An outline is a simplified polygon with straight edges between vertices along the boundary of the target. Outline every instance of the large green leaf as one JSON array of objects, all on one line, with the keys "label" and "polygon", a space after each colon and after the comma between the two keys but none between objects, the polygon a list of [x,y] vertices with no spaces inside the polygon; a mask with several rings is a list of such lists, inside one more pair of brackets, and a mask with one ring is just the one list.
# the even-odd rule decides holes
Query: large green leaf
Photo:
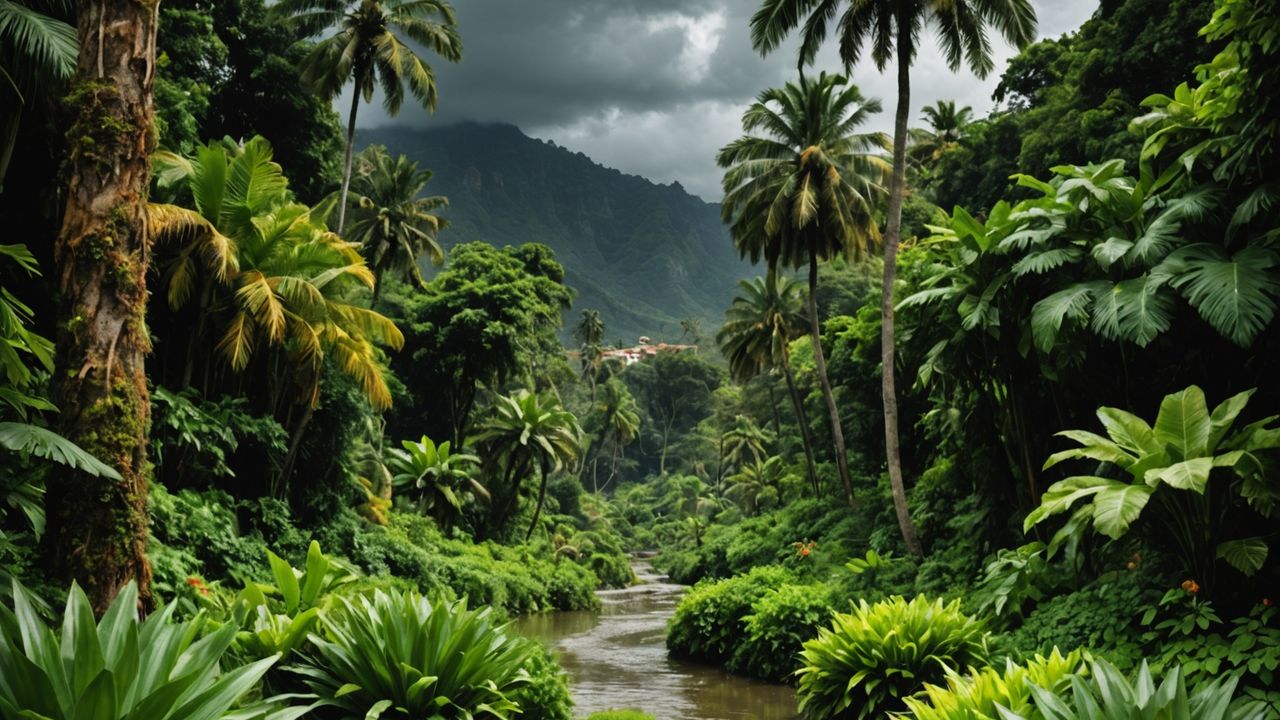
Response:
[{"label": "large green leaf", "polygon": [[103,463],[69,440],[47,429],[28,423],[0,422],[0,446],[15,452],[32,454],[84,472],[94,476],[117,480],[122,478],[115,469]]},{"label": "large green leaf", "polygon": [[1193,491],[1202,495],[1214,465],[1214,459],[1210,457],[1200,457],[1176,463],[1162,468],[1154,468],[1147,471],[1144,477],[1148,485],[1154,487],[1159,483],[1164,483],[1174,488]]},{"label": "large green leaf", "polygon": [[1125,534],[1131,525],[1139,516],[1155,489],[1143,484],[1126,485],[1118,483],[1103,489],[1094,496],[1093,505],[1094,526],[1101,533],[1113,539],[1117,539]]},{"label": "large green leaf", "polygon": [[1147,422],[1135,415],[1120,409],[1103,407],[1098,410],[1096,414],[1110,436],[1118,445],[1138,457],[1163,454],[1164,448]]},{"label": "large green leaf", "polygon": [[1219,404],[1212,412],[1210,418],[1211,429],[1208,444],[1208,452],[1213,453],[1246,405],[1257,389],[1250,389],[1233,396]]},{"label": "large green leaf", "polygon": [[1133,455],[1111,440],[1090,432],[1078,430],[1068,430],[1057,433],[1058,436],[1066,437],[1080,443],[1081,447],[1074,448],[1056,453],[1045,462],[1043,469],[1048,469],[1066,459],[1086,458],[1114,464],[1126,470],[1138,460]]},{"label": "large green leaf", "polygon": [[1208,455],[1208,444],[1211,432],[1211,421],[1203,390],[1193,385],[1179,392],[1168,395],[1162,401],[1154,429],[1156,437],[1162,442],[1172,447],[1180,458],[1187,459]]},{"label": "large green leaf", "polygon": [[1028,514],[1024,521],[1024,532],[1045,519],[1068,510],[1077,501],[1097,494],[1110,487],[1127,487],[1124,483],[1112,479],[1094,476],[1073,476],[1052,484],[1041,498],[1041,505]]},{"label": "large green leaf", "polygon": [[1267,543],[1261,538],[1253,537],[1228,541],[1218,544],[1216,552],[1217,558],[1225,560],[1230,565],[1246,575],[1252,575],[1262,568],[1266,561],[1269,550]]},{"label": "large green leaf", "polygon": [[1082,283],[1067,288],[1051,295],[1036,303],[1032,308],[1031,325],[1034,339],[1038,348],[1046,352],[1053,347],[1065,321],[1084,322],[1088,317],[1088,309],[1095,293],[1100,287],[1098,283]]},{"label": "large green leaf", "polygon": [[1280,294],[1280,280],[1272,270],[1278,263],[1276,252],[1258,245],[1249,245],[1229,257],[1221,247],[1200,243],[1185,247],[1171,254],[1165,264],[1172,277],[1171,284],[1182,292],[1205,320],[1223,335],[1240,346],[1248,346],[1273,319],[1276,311],[1276,299]]}]

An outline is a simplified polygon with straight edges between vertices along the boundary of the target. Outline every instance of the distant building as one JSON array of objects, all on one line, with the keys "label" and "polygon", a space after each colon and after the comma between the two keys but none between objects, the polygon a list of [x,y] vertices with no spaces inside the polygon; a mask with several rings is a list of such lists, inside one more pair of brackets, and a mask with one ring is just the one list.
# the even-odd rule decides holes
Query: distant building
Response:
[{"label": "distant building", "polygon": [[655,343],[647,336],[640,336],[636,346],[627,348],[612,348],[602,351],[602,359],[622,362],[625,365],[630,365],[640,361],[647,357],[652,357],[662,352],[668,352],[697,351],[698,345],[671,344],[662,342]]}]

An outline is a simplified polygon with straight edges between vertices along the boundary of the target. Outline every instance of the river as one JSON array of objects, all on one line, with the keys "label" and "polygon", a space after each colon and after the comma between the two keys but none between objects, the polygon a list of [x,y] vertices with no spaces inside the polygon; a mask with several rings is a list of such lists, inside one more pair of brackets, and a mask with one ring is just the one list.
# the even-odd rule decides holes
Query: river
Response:
[{"label": "river", "polygon": [[598,611],[548,613],[523,617],[515,625],[522,634],[542,640],[555,651],[570,677],[570,687],[579,717],[610,708],[640,708],[660,720],[791,720],[797,716],[794,693],[790,687],[742,678],[713,667],[669,658],[665,646],[666,624],[686,587],[668,582],[643,561],[633,565],[639,583],[626,589],[598,591],[603,607]]}]

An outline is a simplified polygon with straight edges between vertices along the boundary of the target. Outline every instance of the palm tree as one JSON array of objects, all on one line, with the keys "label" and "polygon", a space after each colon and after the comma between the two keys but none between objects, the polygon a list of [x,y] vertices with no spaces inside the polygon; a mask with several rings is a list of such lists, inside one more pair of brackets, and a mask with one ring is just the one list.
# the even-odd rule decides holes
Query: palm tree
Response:
[{"label": "palm tree", "polygon": [[15,147],[23,110],[37,100],[54,98],[57,89],[74,73],[78,50],[77,30],[67,19],[74,21],[74,4],[68,0],[0,0],[0,109],[0,162],[0,190]]},{"label": "palm tree", "polygon": [[499,530],[514,509],[525,474],[533,467],[538,467],[540,483],[532,520],[525,539],[530,538],[536,526],[544,503],[549,476],[577,457],[581,447],[582,430],[573,414],[563,409],[560,400],[554,393],[538,394],[523,389],[510,396],[497,396],[492,416],[479,426],[475,443],[490,454],[490,461],[501,466],[503,474],[500,486],[491,491],[498,495],[491,504],[490,531]]},{"label": "palm tree", "polygon": [[426,285],[418,265],[418,258],[425,253],[436,266],[444,262],[444,251],[438,241],[438,233],[449,224],[433,212],[448,207],[448,199],[442,196],[420,196],[433,175],[429,170],[418,170],[418,164],[401,155],[392,159],[383,146],[367,147],[359,156],[348,201],[352,207],[352,224],[343,237],[358,244],[377,280],[371,305],[375,305],[388,272],[406,278],[418,289],[425,289]]},{"label": "palm tree", "polygon": [[849,504],[854,502],[840,418],[827,373],[816,301],[819,262],[839,256],[860,260],[880,237],[872,213],[887,166],[877,152],[883,150],[887,141],[881,133],[854,133],[855,129],[881,109],[878,101],[867,99],[842,76],[822,73],[815,79],[803,78],[782,88],[765,90],[743,116],[745,136],[722,148],[717,159],[725,171],[723,213],[740,253],[755,262],[764,259],[771,273],[779,266],[809,268],[809,319],[817,372],[831,420],[837,465]]},{"label": "palm tree", "polygon": [[605,483],[606,489],[616,475],[619,458],[622,448],[634,441],[638,436],[641,421],[637,402],[624,383],[616,378],[611,378],[602,386],[603,391],[598,400],[593,402],[593,413],[591,421],[598,426],[596,443],[593,444],[592,475],[593,492],[598,492],[604,488],[597,487],[595,470],[600,451],[608,440],[612,442],[612,453],[610,467],[610,474]]},{"label": "palm tree", "polygon": [[354,82],[347,129],[344,171],[338,206],[337,232],[343,232],[352,170],[355,129],[360,99],[371,102],[376,85],[382,90],[384,107],[390,116],[397,115],[405,97],[405,85],[423,107],[433,112],[437,101],[436,77],[432,69],[406,41],[416,42],[449,62],[461,60],[462,44],[455,27],[455,12],[447,0],[281,0],[272,11],[287,17],[303,37],[314,37],[332,29],[334,33],[318,42],[301,64],[302,79],[327,100],[333,100],[349,82]]},{"label": "palm tree", "polygon": [[[374,287],[374,277],[356,247],[328,231],[306,206],[293,202],[280,166],[272,161],[272,148],[264,138],[254,137],[242,145],[219,143],[200,147],[191,159],[168,153],[157,153],[156,164],[161,186],[177,193],[174,199],[192,204],[192,211],[174,204],[152,204],[147,211],[157,245],[176,247],[161,276],[170,306],[177,310],[190,301],[194,287],[201,286],[198,317],[188,353],[188,366],[194,361],[207,317],[223,323],[216,349],[233,372],[242,372],[261,348],[282,350],[290,359],[269,382],[272,409],[282,401],[286,380],[294,379],[311,405],[318,399],[320,363],[329,352],[345,372],[359,382],[369,402],[379,410],[390,406],[391,396],[374,344],[401,347],[404,337],[389,319],[356,303],[351,291]],[[190,379],[190,368],[184,370],[184,381]]]},{"label": "palm tree", "polygon": [[475,455],[453,452],[448,441],[437,444],[424,435],[419,442],[402,441],[402,449],[389,448],[387,465],[392,474],[392,486],[418,493],[419,511],[430,516],[444,529],[448,529],[462,513],[465,495],[469,494],[490,500],[489,492],[474,475],[481,461]]},{"label": "palm tree", "polygon": [[580,355],[583,377],[588,380],[591,398],[594,402],[597,379],[603,358],[603,350],[601,344],[605,331],[605,326],[599,310],[586,309],[581,312],[580,320],[574,330],[574,334],[581,344]]},{"label": "palm tree", "polygon": [[923,117],[929,125],[929,129],[919,128],[910,130],[911,146],[909,150],[914,161],[921,165],[931,165],[936,163],[948,152],[957,146],[972,118],[972,108],[968,106],[957,108],[955,101],[937,101],[934,105],[925,107],[922,112]]},{"label": "palm tree", "polygon": [[793,30],[803,25],[798,65],[811,65],[833,22],[838,30],[840,56],[847,69],[853,68],[869,45],[871,59],[881,71],[896,57],[898,90],[892,158],[893,167],[884,238],[884,262],[882,290],[882,386],[887,462],[898,521],[908,550],[920,557],[923,553],[907,508],[900,458],[895,378],[894,288],[905,186],[907,126],[910,109],[910,67],[916,55],[916,43],[926,24],[934,26],[949,67],[955,72],[964,64],[981,78],[995,69],[986,27],[992,26],[1012,44],[1022,49],[1035,38],[1036,16],[1031,0],[843,0],[845,10],[837,21],[837,11],[842,0],[765,0],[751,21],[753,46],[765,54],[777,48]]},{"label": "palm tree", "polygon": [[734,426],[723,435],[726,443],[725,460],[730,464],[739,468],[746,465],[748,460],[754,463],[762,463],[767,456],[766,446],[773,442],[774,438],[769,432],[759,427],[750,416],[738,415],[735,419]]},{"label": "palm tree", "polygon": [[753,515],[771,495],[775,499],[781,497],[782,478],[786,474],[780,457],[773,457],[766,460],[758,460],[749,464],[743,464],[736,473],[727,478],[730,486],[725,495],[738,504],[746,515]]},{"label": "palm tree", "polygon": [[741,291],[725,314],[725,322],[715,337],[729,363],[731,375],[739,382],[744,382],[771,367],[780,369],[786,383],[800,430],[810,484],[816,497],[819,488],[807,416],[790,365],[790,342],[806,334],[805,297],[803,286],[783,276],[772,273],[764,277],[739,282]]}]

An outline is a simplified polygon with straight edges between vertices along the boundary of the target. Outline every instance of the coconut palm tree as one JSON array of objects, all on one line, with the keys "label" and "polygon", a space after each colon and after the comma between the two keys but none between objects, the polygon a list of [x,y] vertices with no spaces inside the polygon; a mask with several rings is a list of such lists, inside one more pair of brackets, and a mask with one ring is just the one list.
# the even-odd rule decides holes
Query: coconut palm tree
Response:
[{"label": "coconut palm tree", "polygon": [[302,79],[327,100],[333,100],[349,82],[354,84],[348,120],[343,178],[338,205],[337,233],[344,230],[348,194],[352,173],[355,128],[360,99],[370,103],[376,86],[382,90],[384,108],[391,117],[397,115],[403,103],[406,84],[413,97],[428,111],[434,111],[438,93],[434,71],[407,41],[412,41],[450,62],[460,61],[463,45],[457,32],[454,9],[446,0],[281,0],[272,11],[287,18],[301,36],[308,38],[332,31],[330,35],[319,41],[301,64]]},{"label": "coconut palm tree", "polygon": [[491,486],[491,491],[495,496],[491,505],[490,532],[499,530],[515,508],[526,473],[536,466],[540,481],[533,517],[525,539],[530,538],[536,526],[544,503],[549,476],[577,458],[581,446],[582,430],[573,414],[565,410],[555,393],[538,394],[522,389],[512,395],[497,397],[490,417],[479,426],[474,442],[489,455],[490,462],[501,469],[502,479],[498,487]]},{"label": "coconut palm tree", "polygon": [[374,277],[356,247],[328,231],[306,206],[293,202],[280,166],[272,161],[272,148],[264,138],[254,137],[241,146],[228,141],[200,147],[192,158],[159,152],[155,161],[160,184],[178,202],[194,206],[190,210],[178,204],[152,204],[147,211],[157,246],[173,248],[162,265],[162,283],[171,308],[180,309],[191,300],[194,288],[200,287],[197,321],[186,361],[192,365],[208,319],[221,324],[217,352],[234,372],[242,372],[261,349],[282,351],[291,362],[280,365],[268,384],[273,412],[285,398],[283,391],[292,379],[311,405],[318,399],[320,363],[329,352],[344,371],[359,382],[369,402],[380,410],[390,406],[390,392],[374,344],[401,347],[404,337],[389,319],[360,305],[351,293],[374,285]]},{"label": "coconut palm tree", "polygon": [[810,483],[816,496],[819,490],[807,415],[790,367],[790,343],[807,332],[807,318],[805,314],[805,295],[803,286],[787,277],[772,273],[764,277],[741,281],[739,285],[741,291],[725,314],[725,321],[715,338],[729,363],[731,375],[739,382],[745,382],[768,368],[777,368],[784,377],[800,430]]},{"label": "coconut palm tree", "polygon": [[735,419],[734,426],[724,434],[725,445],[725,459],[729,464],[739,468],[749,463],[762,463],[767,456],[767,446],[773,442],[774,438],[771,433],[759,427],[749,415],[738,415]]},{"label": "coconut palm tree", "polygon": [[888,144],[883,134],[853,132],[881,108],[878,101],[867,99],[842,76],[825,73],[763,92],[742,118],[745,136],[722,148],[716,160],[725,168],[723,214],[739,252],[756,263],[763,259],[772,273],[779,267],[809,267],[809,325],[814,347],[815,365],[830,416],[838,470],[850,505],[854,503],[840,418],[827,373],[816,302],[819,262],[839,256],[860,261],[880,237],[872,214],[888,166],[879,155]]},{"label": "coconut palm tree", "polygon": [[634,441],[638,436],[641,421],[637,402],[624,383],[616,378],[610,378],[603,386],[599,398],[594,402],[591,423],[597,425],[596,441],[592,446],[592,478],[593,492],[599,492],[603,489],[596,483],[596,466],[601,451],[607,442],[612,442],[610,473],[604,484],[605,489],[616,476],[618,463],[622,448]]},{"label": "coconut palm tree", "polygon": [[444,251],[438,241],[439,232],[449,224],[434,213],[439,209],[448,207],[448,199],[442,196],[421,196],[432,177],[430,170],[418,170],[418,164],[401,155],[393,159],[381,145],[363,150],[357,161],[348,199],[353,220],[343,237],[359,246],[377,280],[372,304],[376,305],[385,277],[391,273],[408,280],[419,290],[426,288],[417,260],[425,254],[436,266],[444,262]]},{"label": "coconut palm tree", "polygon": [[583,377],[588,380],[592,402],[595,398],[595,391],[600,368],[603,360],[603,349],[601,345],[605,331],[605,326],[599,310],[585,309],[581,313],[580,319],[574,330],[574,336],[581,343],[580,356]]},{"label": "coconut palm tree", "polygon": [[993,27],[1012,44],[1022,49],[1035,38],[1036,13],[1030,0],[764,0],[751,22],[753,46],[765,55],[779,47],[791,32],[802,27],[798,59],[799,66],[812,64],[831,27],[836,29],[841,60],[849,70],[862,58],[865,48],[880,71],[896,61],[898,94],[893,139],[892,172],[884,237],[884,261],[882,291],[882,386],[887,462],[898,521],[908,549],[919,557],[923,553],[908,511],[900,461],[895,376],[894,290],[905,186],[906,152],[910,106],[910,68],[918,50],[916,44],[927,24],[934,27],[948,66],[955,72],[965,66],[983,78],[995,68],[986,28]]},{"label": "coconut palm tree", "polygon": [[972,108],[968,106],[957,108],[955,101],[937,101],[934,105],[926,106],[922,111],[922,115],[929,127],[910,130],[911,145],[909,151],[912,160],[919,165],[934,165],[948,152],[957,146],[972,118]]},{"label": "coconut palm tree", "polygon": [[77,30],[74,26],[75,4],[69,0],[0,0],[0,120],[0,184],[1,188],[15,146],[23,110],[40,99],[53,97],[57,88],[70,78],[75,69],[78,50]]}]

